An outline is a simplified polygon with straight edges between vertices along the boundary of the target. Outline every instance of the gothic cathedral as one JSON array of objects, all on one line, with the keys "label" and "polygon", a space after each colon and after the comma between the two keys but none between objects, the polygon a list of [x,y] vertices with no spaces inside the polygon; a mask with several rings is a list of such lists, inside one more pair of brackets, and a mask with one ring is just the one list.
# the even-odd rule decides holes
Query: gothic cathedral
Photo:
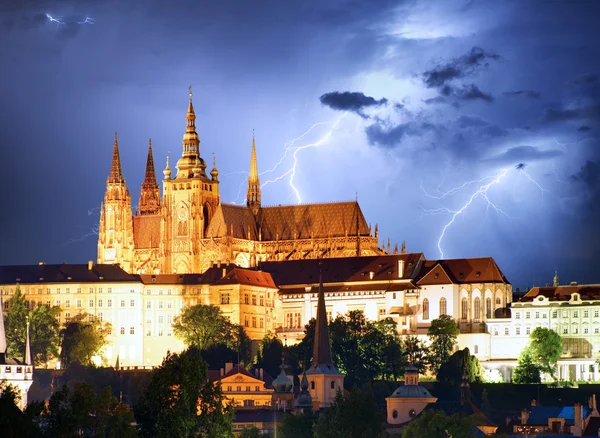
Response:
[{"label": "gothic cathedral", "polygon": [[214,263],[233,263],[242,267],[252,267],[263,261],[278,261],[300,259],[384,254],[383,245],[379,249],[377,225],[373,234],[357,202],[341,202],[265,207],[261,206],[261,193],[254,136],[252,140],[250,169],[245,206],[222,203],[219,194],[219,178],[215,160],[209,175],[206,171],[207,165],[200,155],[200,142],[195,125],[195,117],[190,86],[190,95],[182,154],[176,165],[176,173],[173,178],[168,159],[164,170],[162,198],[157,183],[151,144],[149,144],[145,175],[137,209],[133,215],[130,193],[122,174],[117,134],[115,134],[112,162],[100,215],[98,246],[98,263],[117,263],[130,274],[202,273]]}]

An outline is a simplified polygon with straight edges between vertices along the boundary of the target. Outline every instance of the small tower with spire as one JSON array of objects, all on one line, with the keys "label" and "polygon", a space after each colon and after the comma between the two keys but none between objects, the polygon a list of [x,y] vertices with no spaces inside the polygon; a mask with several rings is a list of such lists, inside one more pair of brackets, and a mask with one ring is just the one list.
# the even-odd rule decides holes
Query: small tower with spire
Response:
[{"label": "small tower with spire", "polygon": [[33,382],[33,374],[34,370],[30,346],[29,325],[29,318],[27,318],[27,327],[25,351],[22,359],[13,358],[9,358],[7,354],[7,346],[5,329],[4,324],[4,316],[2,310],[2,298],[0,295],[0,381],[8,385],[12,385],[19,393],[18,407],[24,411],[27,406],[27,394]]},{"label": "small tower with spire", "polygon": [[107,181],[104,201],[101,207],[98,237],[98,263],[115,264],[120,264],[123,269],[129,272],[133,258],[133,227],[131,197],[122,173],[117,132],[115,132],[111,168]]},{"label": "small tower with spire", "polygon": [[206,177],[205,171],[206,165],[200,156],[200,140],[196,130],[195,122],[196,118],[192,98],[192,87],[190,84],[189,91],[189,101],[186,119],[186,130],[183,136],[182,144],[183,148],[182,152],[182,156],[178,161],[176,166],[177,170],[176,179],[185,179],[195,177]]},{"label": "small tower with spire", "polygon": [[339,371],[332,362],[326,309],[323,286],[322,271],[323,263],[321,260],[320,265],[319,286],[316,323],[314,342],[312,366],[305,372],[309,382],[309,390],[312,397],[313,403],[316,409],[326,408],[330,406],[334,399],[338,391],[343,391],[344,374]]},{"label": "small tower with spire", "polygon": [[257,162],[256,153],[255,136],[253,131],[251,151],[251,157],[250,170],[248,180],[248,186],[246,198],[248,206],[256,216],[261,206],[261,193]]},{"label": "small tower with spire", "polygon": [[553,280],[553,285],[554,287],[558,287],[559,285],[559,279],[557,270],[555,270],[555,274]]},{"label": "small tower with spire", "polygon": [[140,197],[138,207],[138,215],[155,215],[160,213],[160,198],[159,187],[157,183],[152,148],[152,142],[150,138],[149,142],[145,176],[144,180],[141,187]]}]

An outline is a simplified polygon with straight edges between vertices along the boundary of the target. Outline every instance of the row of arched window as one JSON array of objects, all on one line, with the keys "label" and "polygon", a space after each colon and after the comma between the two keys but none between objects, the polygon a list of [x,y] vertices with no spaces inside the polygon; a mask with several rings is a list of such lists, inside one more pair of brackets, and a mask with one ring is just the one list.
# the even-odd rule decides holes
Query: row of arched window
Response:
[{"label": "row of arched window", "polygon": [[[473,321],[481,321],[484,317],[481,299],[477,296],[473,301]],[[464,321],[468,320],[469,311],[468,300],[467,298],[462,298],[461,302],[460,319]],[[423,320],[430,320],[430,305],[429,301],[426,297],[422,303],[422,315]],[[492,298],[489,297],[485,299],[485,318],[492,318],[493,316]],[[439,301],[439,316],[443,315],[447,315],[447,300],[443,296]],[[501,306],[501,298],[497,297],[495,301],[496,307],[497,308]]]}]

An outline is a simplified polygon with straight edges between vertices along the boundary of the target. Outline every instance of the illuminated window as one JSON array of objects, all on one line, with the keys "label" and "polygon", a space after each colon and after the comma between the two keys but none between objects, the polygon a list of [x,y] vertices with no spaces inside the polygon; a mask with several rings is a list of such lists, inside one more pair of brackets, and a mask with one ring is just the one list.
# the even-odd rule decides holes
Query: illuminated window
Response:
[{"label": "illuminated window", "polygon": [[504,332],[504,333],[507,337],[509,334],[509,327],[505,327]]},{"label": "illuminated window", "polygon": [[480,321],[481,317],[480,318],[481,312],[481,301],[479,297],[476,297],[474,300],[474,318],[472,318],[476,321]]},{"label": "illuminated window", "polygon": [[466,321],[468,317],[468,302],[466,298],[463,298],[461,301],[461,320]]},{"label": "illuminated window", "polygon": [[133,299],[131,300],[130,301],[130,307],[135,307],[135,300]]},{"label": "illuminated window", "polygon": [[429,320],[429,303],[428,299],[425,298],[423,301],[423,320]]},{"label": "illuminated window", "polygon": [[125,334],[125,327],[121,327],[120,330],[120,334],[123,335]]},{"label": "illuminated window", "polygon": [[230,296],[228,292],[222,292],[220,298],[221,304],[229,304],[230,302]]},{"label": "illuminated window", "polygon": [[447,302],[445,298],[443,297],[442,297],[439,302],[439,315],[446,315],[447,313]]},{"label": "illuminated window", "polygon": [[492,301],[490,297],[486,298],[486,318],[492,318]]},{"label": "illuminated window", "polygon": [[130,327],[130,333],[131,335],[135,334],[135,329],[134,327]]},{"label": "illuminated window", "polygon": [[256,299],[256,295],[254,293],[252,296],[252,305],[256,305],[257,301]]}]

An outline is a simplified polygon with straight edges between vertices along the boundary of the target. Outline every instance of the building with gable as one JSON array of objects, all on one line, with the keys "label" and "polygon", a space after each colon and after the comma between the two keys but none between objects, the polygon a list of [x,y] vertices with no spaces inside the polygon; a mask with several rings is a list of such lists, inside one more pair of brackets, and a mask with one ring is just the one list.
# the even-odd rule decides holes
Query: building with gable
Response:
[{"label": "building with gable", "polygon": [[252,139],[250,165],[245,206],[222,203],[220,198],[218,172],[215,160],[210,173],[200,153],[200,140],[195,127],[196,118],[190,86],[190,95],[182,144],[182,156],[177,162],[174,176],[168,161],[163,172],[162,196],[157,182],[151,143],[148,148],[145,176],[137,209],[134,215],[131,198],[121,167],[118,139],[115,133],[111,166],[101,210],[98,238],[98,264],[118,263],[128,273],[147,274],[197,273],[206,271],[214,263],[233,263],[244,268],[255,266],[262,261],[384,254],[383,244],[379,247],[377,225],[374,232],[367,223],[357,202],[342,202],[266,207],[261,204],[261,192],[254,135]]}]

